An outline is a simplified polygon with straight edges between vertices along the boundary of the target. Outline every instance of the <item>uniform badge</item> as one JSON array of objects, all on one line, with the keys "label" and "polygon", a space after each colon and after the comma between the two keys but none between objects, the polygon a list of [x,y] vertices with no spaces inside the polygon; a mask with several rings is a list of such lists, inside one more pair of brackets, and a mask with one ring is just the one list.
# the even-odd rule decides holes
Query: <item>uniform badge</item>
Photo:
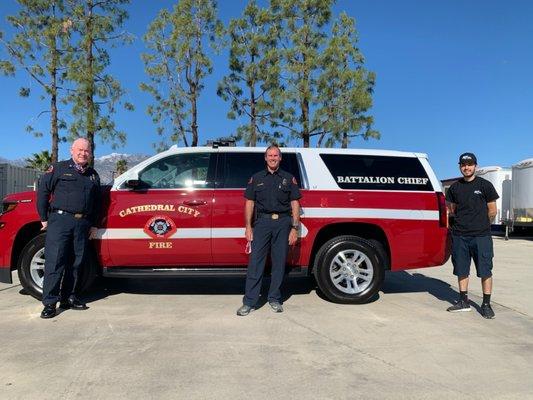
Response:
[{"label": "uniform badge", "polygon": [[292,178],[292,183],[295,185],[297,185],[297,181],[295,177]]},{"label": "uniform badge", "polygon": [[283,186],[286,186],[287,184],[287,179],[283,178],[282,183]]}]

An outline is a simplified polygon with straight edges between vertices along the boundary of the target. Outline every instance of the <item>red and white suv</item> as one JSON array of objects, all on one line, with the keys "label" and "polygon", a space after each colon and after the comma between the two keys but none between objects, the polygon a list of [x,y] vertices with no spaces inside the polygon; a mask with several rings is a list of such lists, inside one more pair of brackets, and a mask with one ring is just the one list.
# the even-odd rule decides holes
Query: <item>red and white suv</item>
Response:
[{"label": "red and white suv", "polygon": [[[295,175],[301,189],[302,223],[299,242],[290,251],[286,265],[289,272],[314,275],[319,286],[328,299],[335,302],[358,303],[367,301],[379,291],[386,270],[400,270],[441,265],[449,258],[447,216],[442,189],[424,154],[381,150],[283,148],[281,168]],[[209,147],[185,148],[173,147],[144,161],[117,178],[111,187],[103,187],[103,202],[97,240],[93,241],[94,255],[83,271],[84,286],[88,287],[96,275],[139,277],[157,276],[239,274],[245,273],[248,257],[245,252],[243,191],[251,175],[264,167],[264,149],[215,146]],[[22,286],[37,299],[41,296],[44,261],[44,239],[36,209],[34,191],[6,196],[3,202],[3,212],[0,216],[0,282],[11,282],[11,271],[17,269]]]}]

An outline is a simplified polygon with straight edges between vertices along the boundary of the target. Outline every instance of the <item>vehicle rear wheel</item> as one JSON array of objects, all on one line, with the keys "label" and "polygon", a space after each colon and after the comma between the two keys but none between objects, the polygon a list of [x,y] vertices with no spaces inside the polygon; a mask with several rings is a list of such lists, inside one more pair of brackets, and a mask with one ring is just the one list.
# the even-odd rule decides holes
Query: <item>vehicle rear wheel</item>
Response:
[{"label": "vehicle rear wheel", "polygon": [[[23,250],[19,259],[18,268],[18,275],[21,285],[30,295],[39,300],[42,300],[45,256],[44,257],[45,240],[46,234],[43,233],[30,240]],[[88,260],[81,269],[80,274],[80,292],[86,292],[94,282],[97,275],[97,264],[95,260],[94,255],[90,252]]]},{"label": "vehicle rear wheel", "polygon": [[359,304],[369,301],[379,290],[384,278],[384,266],[386,262],[378,249],[372,242],[356,236],[347,235],[334,238],[325,243],[319,250],[315,267],[315,276],[319,287],[329,300],[336,303]]}]

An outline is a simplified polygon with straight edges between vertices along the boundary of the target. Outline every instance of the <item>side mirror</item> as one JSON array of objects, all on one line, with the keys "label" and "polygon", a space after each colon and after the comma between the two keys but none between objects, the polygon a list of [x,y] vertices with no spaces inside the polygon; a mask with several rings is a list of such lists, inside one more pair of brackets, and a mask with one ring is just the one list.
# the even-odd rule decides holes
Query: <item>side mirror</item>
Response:
[{"label": "side mirror", "polygon": [[139,187],[141,182],[139,179],[128,179],[127,181],[126,179],[125,185],[126,187],[131,189],[135,189]]}]

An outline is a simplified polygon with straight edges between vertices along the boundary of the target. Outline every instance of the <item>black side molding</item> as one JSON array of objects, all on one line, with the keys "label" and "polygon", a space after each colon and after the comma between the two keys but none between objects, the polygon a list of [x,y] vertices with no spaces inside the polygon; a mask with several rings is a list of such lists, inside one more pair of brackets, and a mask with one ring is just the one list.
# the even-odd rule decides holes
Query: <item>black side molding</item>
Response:
[{"label": "black side molding", "polygon": [[[113,277],[134,278],[141,277],[145,278],[154,277],[204,277],[211,276],[215,277],[234,276],[245,276],[247,267],[231,267],[209,268],[196,267],[182,268],[155,267],[151,268],[123,267],[103,267],[103,277]],[[289,268],[288,273],[291,276],[307,276],[307,266]]]}]

